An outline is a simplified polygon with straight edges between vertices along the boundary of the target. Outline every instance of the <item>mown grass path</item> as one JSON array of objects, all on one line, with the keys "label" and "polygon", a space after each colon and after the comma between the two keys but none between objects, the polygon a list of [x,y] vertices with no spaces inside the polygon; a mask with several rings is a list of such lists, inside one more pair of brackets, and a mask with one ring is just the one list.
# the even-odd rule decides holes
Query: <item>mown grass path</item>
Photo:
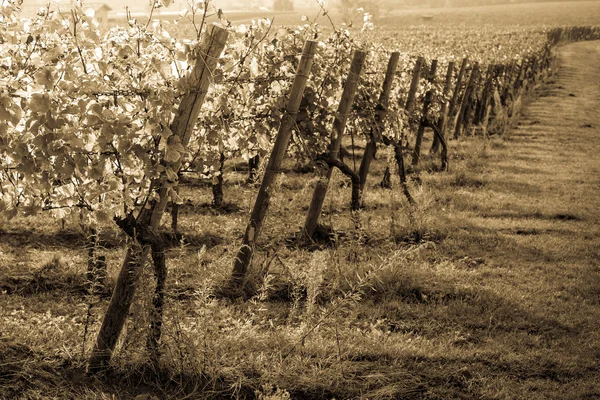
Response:
[{"label": "mown grass path", "polygon": [[[489,386],[485,383],[480,394],[498,398],[600,398],[600,251],[600,41],[567,44],[558,48],[558,69],[525,105],[517,127],[509,131],[502,142],[492,141],[478,178],[484,182],[481,187],[464,193],[464,204],[457,206],[458,216],[455,221],[460,227],[449,245],[449,251],[480,258],[484,264],[477,278],[486,289],[498,295],[506,305],[514,305],[514,314],[486,312],[490,325],[503,326],[512,332],[497,330],[486,347],[488,351],[497,346],[500,354],[496,367],[505,363],[505,376]],[[519,314],[528,316],[519,322]],[[506,388],[499,389],[503,380]]]}]

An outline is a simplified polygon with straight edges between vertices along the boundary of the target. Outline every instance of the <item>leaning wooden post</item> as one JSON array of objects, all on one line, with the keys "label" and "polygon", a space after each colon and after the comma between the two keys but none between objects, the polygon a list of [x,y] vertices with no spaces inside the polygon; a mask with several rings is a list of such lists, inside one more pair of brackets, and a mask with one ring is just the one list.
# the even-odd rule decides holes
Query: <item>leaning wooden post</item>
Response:
[{"label": "leaning wooden post", "polygon": [[464,118],[474,84],[476,79],[478,75],[478,62],[475,62],[472,68],[471,74],[463,95],[461,106],[458,113],[457,120],[455,128],[454,138],[457,139],[460,135],[461,130]]},{"label": "leaning wooden post", "polygon": [[[415,145],[413,150],[412,165],[414,166],[418,165],[420,158],[422,142],[423,137],[424,133],[425,127],[428,123],[427,118],[427,114],[429,110],[431,103],[431,99],[432,95],[431,90],[428,90],[425,95],[422,113],[423,112],[420,120],[415,141]],[[438,60],[432,60],[431,68],[427,76],[428,82],[432,84],[435,82],[435,78],[437,70]]]},{"label": "leaning wooden post", "polygon": [[492,88],[492,84],[494,75],[494,65],[489,63],[484,82],[484,86],[480,102],[477,107],[475,115],[474,124],[482,124],[487,109],[487,105]]},{"label": "leaning wooden post", "polygon": [[[414,108],[416,101],[416,96],[423,66],[425,62],[425,57],[419,56],[415,64],[411,80],[411,83],[404,108],[406,113],[408,116],[411,127],[413,122],[411,113]],[[384,174],[384,180],[386,176],[390,176],[390,170],[388,165]],[[400,148],[400,153],[402,153],[402,144]]]},{"label": "leaning wooden post", "polygon": [[495,90],[495,82],[499,74],[502,69],[502,65],[495,65],[492,69],[492,73],[487,82],[483,100],[482,101],[483,104],[482,109],[482,115],[479,122],[482,129],[482,133],[486,138],[487,134],[487,128],[492,110],[493,98],[493,94]]},{"label": "leaning wooden post", "polygon": [[469,95],[466,99],[466,107],[462,116],[463,132],[468,132],[470,125],[474,122],[478,92],[480,91],[480,84],[482,77],[480,69],[477,62],[474,70],[475,76],[472,83],[470,86]]},{"label": "leaning wooden post", "polygon": [[[365,62],[366,52],[358,50],[355,51],[348,76],[344,85],[343,92],[333,124],[329,156],[334,160],[339,159],[339,152],[348,116],[352,108],[360,76]],[[305,221],[302,237],[311,239],[317,227],[330,180],[334,169],[326,163],[322,163],[320,170],[321,173],[316,185]],[[355,202],[359,202],[357,198]]]},{"label": "leaning wooden post", "polygon": [[507,116],[512,117],[515,111],[515,104],[521,94],[524,77],[525,69],[526,71],[525,59],[521,59],[519,64],[518,73],[515,78],[514,82],[509,84],[509,91],[511,99],[512,100],[510,105],[507,109]]},{"label": "leaning wooden post", "polygon": [[537,80],[537,67],[538,57],[534,55],[532,58],[529,68],[527,81],[528,81],[527,89],[528,91],[532,88],[531,87],[533,83],[534,85]]},{"label": "leaning wooden post", "polygon": [[[162,259],[164,268],[164,254],[157,254],[160,247],[157,238],[156,230],[168,201],[170,187],[166,187],[166,180],[158,180],[157,189],[160,198],[151,202],[151,207],[143,209],[137,219],[123,220],[129,227],[134,228],[133,236],[136,238],[128,248],[122,268],[119,275],[89,362],[88,371],[93,374],[106,368],[123,327],[132,302],[139,273],[151,251],[155,260]],[[199,56],[194,68],[187,78],[189,91],[182,99],[177,116],[170,127],[173,134],[169,140],[179,140],[185,147],[189,142],[192,130],[198,118],[200,107],[203,102],[214,74],[219,56],[223,50],[227,39],[228,31],[213,24],[209,29],[200,48]],[[181,164],[181,159],[174,163],[165,163],[166,168],[171,168],[176,174]],[[164,290],[159,283],[159,289]],[[155,264],[155,268],[161,268]]]},{"label": "leaning wooden post", "polygon": [[254,206],[239,250],[235,260],[232,275],[232,286],[240,288],[246,276],[253,253],[255,244],[258,237],[269,206],[272,186],[279,171],[290,139],[292,130],[296,122],[296,118],[308,79],[318,42],[314,41],[307,41],[304,46],[284,115],[283,115],[278,132]]},{"label": "leaning wooden post", "polygon": [[[451,60],[448,65],[443,92],[443,103],[442,105],[440,119],[437,123],[439,133],[443,138],[446,128],[448,113],[449,101],[446,99],[450,91],[452,78],[453,77],[455,62]],[[439,150],[440,138],[436,135],[434,135],[434,139],[430,151],[431,154],[436,154]]]},{"label": "leaning wooden post", "polygon": [[389,98],[393,84],[395,74],[399,61],[400,52],[393,52],[388,62],[386,73],[381,92],[378,101],[375,118],[375,124],[368,138],[359,169],[360,185],[360,192],[361,198],[364,191],[368,174],[372,160],[375,154],[376,146],[380,139],[381,133],[383,130],[383,122],[388,109]]},{"label": "leaning wooden post", "polygon": [[504,77],[502,85],[502,93],[501,98],[502,106],[505,107],[507,106],[508,98],[511,93],[512,81],[513,76],[515,72],[515,61],[513,60],[507,65],[507,69],[505,71]]},{"label": "leaning wooden post", "polygon": [[534,84],[537,83],[537,82],[539,78],[539,58],[536,56],[535,56],[532,63],[531,71],[531,79]]},{"label": "leaning wooden post", "polygon": [[413,72],[411,80],[411,84],[409,90],[405,107],[406,113],[410,116],[414,107],[416,100],[416,95],[418,88],[421,72],[424,62],[424,57],[419,56],[416,62]]},{"label": "leaning wooden post", "polygon": [[512,93],[516,94],[517,97],[522,84],[525,68],[526,68],[525,63],[525,59],[521,59],[520,62],[519,66],[518,73],[513,84],[512,85]]},{"label": "leaning wooden post", "polygon": [[[452,97],[449,104],[448,108],[448,112],[447,121],[453,121],[458,103],[460,92],[460,90],[465,72],[468,64],[468,58],[464,58],[462,61],[458,76],[456,82]],[[441,132],[445,138],[446,136],[446,128],[445,130]]]}]

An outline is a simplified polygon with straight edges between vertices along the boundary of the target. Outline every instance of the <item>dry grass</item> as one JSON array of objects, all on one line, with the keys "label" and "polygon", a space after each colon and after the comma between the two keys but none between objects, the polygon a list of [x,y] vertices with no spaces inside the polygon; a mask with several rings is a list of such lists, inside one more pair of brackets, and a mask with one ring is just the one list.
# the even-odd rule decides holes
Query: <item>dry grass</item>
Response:
[{"label": "dry grass", "polygon": [[[536,93],[541,96],[525,106],[519,125],[502,138],[469,138],[451,142],[451,170],[447,173],[423,173],[409,185],[418,205],[410,208],[395,182],[393,191],[377,187],[386,162],[382,151],[374,166],[358,228],[350,217],[348,183],[336,173],[321,221],[335,231],[335,242],[308,250],[289,246],[288,239],[300,230],[311,194],[313,177],[288,171],[280,180],[252,269],[254,296],[246,301],[218,296],[226,281],[257,189],[243,184],[244,174],[228,170],[225,197],[230,206],[219,213],[209,209],[210,189],[189,184],[182,193],[189,201],[182,207],[181,228],[185,240],[173,242],[168,252],[168,294],[160,368],[151,367],[143,346],[152,286],[151,271],[146,271],[110,371],[99,377],[85,376],[85,363],[108,300],[86,295],[84,241],[80,233],[51,220],[25,219],[4,223],[0,245],[0,399],[82,398],[89,399],[139,398],[388,399],[588,399],[600,397],[600,248],[599,145],[598,85],[589,85],[595,63],[584,64],[583,57],[599,57],[598,44],[578,44],[563,48],[561,73]],[[124,239],[109,227],[102,232],[102,254],[107,256],[110,280],[115,280],[123,255]]]}]

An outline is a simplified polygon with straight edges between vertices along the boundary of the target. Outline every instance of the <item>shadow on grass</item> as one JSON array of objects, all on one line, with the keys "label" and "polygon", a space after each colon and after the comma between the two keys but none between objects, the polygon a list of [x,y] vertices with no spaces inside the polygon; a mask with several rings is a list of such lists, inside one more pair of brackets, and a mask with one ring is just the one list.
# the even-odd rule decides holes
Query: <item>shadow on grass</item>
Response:
[{"label": "shadow on grass", "polygon": [[459,229],[450,233],[441,245],[441,250],[452,259],[460,259],[465,257],[476,258],[481,258],[485,260],[500,260],[508,265],[512,262],[520,263],[525,262],[556,261],[557,254],[553,253],[551,248],[547,249],[542,248],[532,243],[524,243],[518,240],[519,237],[541,233],[555,233],[551,231],[537,231],[527,228],[508,228],[503,232],[496,227],[489,228],[463,222]]},{"label": "shadow on grass", "polygon": [[[221,207],[215,207],[213,204],[206,202],[196,204],[190,200],[189,200],[179,205],[179,216],[190,215],[206,215],[210,216],[221,215],[227,215],[231,214],[240,213],[242,210],[239,205],[229,202],[224,202]],[[171,208],[169,207],[166,211],[170,213]]]},{"label": "shadow on grass", "polygon": [[205,377],[179,376],[160,371],[156,372],[146,366],[122,370],[110,369],[101,374],[88,376],[83,366],[72,365],[69,360],[58,357],[50,358],[37,354],[26,346],[6,340],[0,340],[0,399],[16,398],[87,398],[91,395],[95,398],[111,398],[132,399],[142,395],[143,399],[182,398],[195,394],[199,396],[202,391],[197,389],[206,387],[207,381]]},{"label": "shadow on grass", "polygon": [[[86,237],[82,234],[78,232],[65,230],[54,232],[41,232],[29,229],[24,229],[16,228],[9,231],[0,231],[4,244],[16,249],[32,248],[35,249],[56,249],[85,250],[87,243]],[[209,249],[226,241],[223,237],[209,233],[185,233],[181,235],[176,235],[169,231],[163,231],[163,237],[168,248],[177,247],[183,245],[190,245],[196,247],[206,246]],[[126,236],[115,231],[104,231],[100,234],[99,247],[105,249],[112,249],[121,248],[126,245]]]},{"label": "shadow on grass", "polygon": [[86,276],[72,271],[66,271],[59,258],[55,258],[37,270],[25,269],[17,269],[11,273],[6,273],[0,276],[0,291],[8,295],[33,296],[43,293],[56,292],[67,293],[71,295],[86,295],[89,287]]},{"label": "shadow on grass", "polygon": [[536,197],[543,195],[543,188],[536,184],[531,184],[523,182],[518,182],[513,180],[499,179],[494,179],[489,182],[488,186],[490,190],[497,190],[504,194],[505,193],[509,193],[512,195],[519,194],[527,196]]},{"label": "shadow on grass", "polygon": [[[63,230],[51,232],[46,232],[29,229],[19,228],[13,228],[9,230],[0,230],[0,235],[5,245],[16,248],[32,248],[36,249],[51,248],[82,249],[85,245],[85,237],[79,232],[67,230]],[[106,244],[110,246],[110,241]]]},{"label": "shadow on grass", "polygon": [[553,221],[583,221],[584,219],[576,214],[567,212],[563,213],[542,213],[544,212],[526,210],[522,208],[518,208],[513,210],[502,209],[485,211],[479,213],[480,216],[486,218],[508,218],[515,219],[513,218],[526,219],[535,219]]}]

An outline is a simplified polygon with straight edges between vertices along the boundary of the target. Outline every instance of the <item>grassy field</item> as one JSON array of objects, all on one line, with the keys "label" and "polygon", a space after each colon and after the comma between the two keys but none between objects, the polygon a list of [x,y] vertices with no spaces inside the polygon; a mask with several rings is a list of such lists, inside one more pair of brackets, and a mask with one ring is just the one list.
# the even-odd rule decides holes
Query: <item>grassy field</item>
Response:
[{"label": "grassy field", "polygon": [[[599,191],[600,77],[596,74],[600,55],[598,41],[564,46],[559,51],[560,70],[526,100],[518,124],[503,137],[470,137],[450,142],[450,172],[442,173],[423,171],[409,185],[418,205],[410,207],[395,181],[392,191],[378,187],[389,154],[380,150],[367,185],[364,208],[356,221],[349,212],[350,188],[342,176],[335,173],[321,221],[335,232],[308,249],[291,246],[289,241],[301,228],[316,178],[295,171],[289,163],[280,178],[250,275],[255,295],[247,301],[222,296],[257,189],[245,183],[247,170],[241,160],[226,163],[225,208],[212,210],[210,186],[190,177],[181,192],[185,199],[179,227],[185,238],[171,241],[168,252],[168,295],[160,367],[151,367],[144,347],[153,278],[149,267],[144,273],[126,329],[107,373],[89,378],[84,368],[109,298],[87,295],[85,238],[74,222],[63,223],[44,216],[3,221],[0,227],[0,399],[256,398],[269,399],[591,399],[600,397],[600,200]],[[107,257],[109,290],[120,268],[127,239],[115,228],[106,226],[101,235],[101,254]]]},{"label": "grassy field", "polygon": [[[480,27],[491,29],[510,26],[539,28],[574,25],[595,25],[599,24],[600,1],[572,1],[568,2],[531,3],[478,7],[434,8],[383,9],[372,18],[375,25],[375,36],[380,31],[387,33],[391,27],[399,35],[415,34],[415,30],[426,32],[430,30],[449,29],[453,31],[462,27]],[[224,15],[234,25],[250,23],[252,19],[269,18],[273,21],[274,27],[287,26],[294,27],[305,23],[301,18],[305,16],[325,27],[331,27],[330,19],[339,28],[344,21],[338,8],[330,4],[327,7],[329,15],[324,17],[318,8],[298,9],[293,12],[234,12]],[[172,18],[164,18],[172,34],[178,37],[196,38],[192,24],[183,20],[174,26]],[[362,15],[356,14],[355,27],[362,27]],[[213,16],[206,21],[217,22],[217,18]],[[115,21],[122,24],[126,21]]]},{"label": "grassy field", "polygon": [[[597,24],[600,7],[597,1],[572,1],[566,2],[531,3],[475,7],[423,8],[399,8],[389,9],[383,8],[373,17],[376,26],[383,26],[392,25],[400,31],[406,28],[422,25],[431,27],[467,25],[482,26],[502,26],[511,25],[532,26],[589,25]],[[265,16],[273,19],[276,25],[294,26],[302,23],[300,17],[305,14],[312,21],[318,13],[317,7],[312,9],[298,9],[294,12],[266,13]],[[327,8],[334,23],[339,25],[344,21],[334,1],[327,2]],[[242,23],[247,22],[251,19],[260,17],[259,13],[250,13],[245,20],[243,13],[231,14],[230,20],[234,23]],[[329,18],[321,16],[318,21],[324,25],[329,25]]]}]

